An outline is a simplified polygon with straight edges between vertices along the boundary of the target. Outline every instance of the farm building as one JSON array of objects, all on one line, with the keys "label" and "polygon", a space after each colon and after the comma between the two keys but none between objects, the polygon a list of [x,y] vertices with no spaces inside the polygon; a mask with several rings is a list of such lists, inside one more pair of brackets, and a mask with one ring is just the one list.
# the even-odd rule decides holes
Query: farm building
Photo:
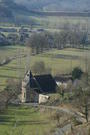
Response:
[{"label": "farm building", "polygon": [[46,75],[37,75],[33,76],[31,71],[28,71],[25,75],[24,80],[22,82],[22,96],[21,101],[24,102],[39,102],[39,98],[40,96],[40,101],[42,96],[44,100],[44,96],[45,94],[45,98],[49,98],[46,96],[46,94],[51,93],[56,93],[56,89],[57,85],[55,80],[54,79],[50,74]]},{"label": "farm building", "polygon": [[58,75],[60,76],[56,76],[55,79],[58,86],[60,87],[64,86],[62,87],[67,88],[68,83],[71,82],[72,82],[72,76],[70,75]]}]

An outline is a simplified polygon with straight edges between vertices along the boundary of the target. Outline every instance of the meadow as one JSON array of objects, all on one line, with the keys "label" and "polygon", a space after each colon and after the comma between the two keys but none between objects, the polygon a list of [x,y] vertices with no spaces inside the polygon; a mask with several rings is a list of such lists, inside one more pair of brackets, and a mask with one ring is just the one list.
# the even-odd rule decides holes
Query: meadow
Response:
[{"label": "meadow", "polygon": [[[13,28],[17,29],[17,35],[18,33],[18,32],[22,25],[23,26],[25,27],[23,28],[28,28],[26,29],[30,30],[30,28],[34,30],[40,29],[41,28],[47,30],[51,32],[56,32],[64,29],[71,28],[75,26],[78,28],[78,26],[81,30],[81,26],[84,31],[88,24],[88,31],[90,31],[90,17],[80,17],[76,16],[78,17],[68,16],[48,16],[34,15],[30,14],[32,15],[28,16],[28,19],[30,19],[32,23],[34,20],[34,23],[33,24],[29,22],[31,24],[28,24],[24,23],[26,24],[21,23],[21,26],[15,26],[15,24],[5,23],[0,23],[0,27],[5,28]],[[3,33],[7,36],[8,34],[8,32]]]},{"label": "meadow", "polygon": [[[13,60],[9,63],[5,65],[1,66],[0,67],[0,90],[2,90],[6,87],[7,79],[17,79],[21,78],[22,79],[27,69],[28,66],[29,70],[35,62],[43,61],[45,64],[45,66],[51,68],[52,75],[54,76],[60,74],[66,74],[71,73],[74,67],[81,67],[83,70],[84,72],[86,69],[86,58],[87,60],[88,66],[90,62],[89,57],[90,59],[90,50],[76,49],[68,48],[66,48],[62,50],[53,49],[48,51],[41,54],[35,55],[34,56],[32,55],[29,57],[20,57]],[[8,57],[17,56],[23,54],[23,55],[27,55],[28,53],[28,49],[26,47],[18,46],[9,46],[5,47],[1,47],[0,50],[0,59],[2,60]]]},{"label": "meadow", "polygon": [[71,29],[73,25],[74,26],[78,27],[78,25],[81,30],[81,26],[83,30],[84,29],[87,27],[88,24],[88,30],[90,30],[90,24],[89,26],[90,22],[90,17],[80,17],[66,16],[42,16],[36,15],[38,16],[30,16],[30,19],[35,21],[36,23],[36,25],[33,25],[32,28],[37,28],[35,29],[40,28],[41,28],[51,31],[51,32],[55,32],[59,30],[63,30],[64,29],[62,28],[67,29],[68,26],[68,30],[70,27]]},{"label": "meadow", "polygon": [[54,130],[56,125],[55,120],[53,123],[53,120],[50,120],[50,114],[52,114],[46,111],[44,112],[41,111],[42,109],[32,107],[20,106],[9,106],[7,110],[2,113],[0,113],[0,135],[45,135],[49,133],[53,130]]}]

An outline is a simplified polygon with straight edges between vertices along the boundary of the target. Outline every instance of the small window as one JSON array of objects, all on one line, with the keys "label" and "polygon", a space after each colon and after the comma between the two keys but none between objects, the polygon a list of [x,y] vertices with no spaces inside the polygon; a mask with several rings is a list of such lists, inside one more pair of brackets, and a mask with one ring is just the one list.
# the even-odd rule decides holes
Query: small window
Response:
[{"label": "small window", "polygon": [[24,93],[24,99],[26,97],[26,93]]}]

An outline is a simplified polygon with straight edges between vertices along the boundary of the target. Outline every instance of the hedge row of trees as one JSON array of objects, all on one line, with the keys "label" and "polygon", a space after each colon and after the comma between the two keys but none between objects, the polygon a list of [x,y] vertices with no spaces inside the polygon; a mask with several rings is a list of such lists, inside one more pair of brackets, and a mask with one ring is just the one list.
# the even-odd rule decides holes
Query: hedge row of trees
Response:
[{"label": "hedge row of trees", "polygon": [[52,48],[62,49],[66,47],[82,48],[84,47],[84,46],[87,42],[87,34],[86,32],[76,31],[60,31],[62,32],[52,33],[46,32],[36,33],[32,35],[31,36],[27,44],[28,46],[32,48],[32,52],[35,54],[41,53],[45,50]]},{"label": "hedge row of trees", "polygon": [[31,36],[27,44],[28,46],[32,48],[32,53],[37,54],[44,51],[46,49],[52,48],[51,47],[51,43],[49,42],[51,42],[53,37],[51,37],[53,36],[49,33],[41,32],[43,33],[36,33],[32,35]]}]

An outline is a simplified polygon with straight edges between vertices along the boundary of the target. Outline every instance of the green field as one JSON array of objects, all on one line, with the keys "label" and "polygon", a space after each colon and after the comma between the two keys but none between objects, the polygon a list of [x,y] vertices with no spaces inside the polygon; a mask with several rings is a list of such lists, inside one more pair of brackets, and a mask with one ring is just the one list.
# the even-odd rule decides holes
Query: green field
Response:
[{"label": "green field", "polygon": [[7,110],[5,111],[3,112],[5,113],[0,113],[0,135],[45,135],[52,131],[53,128],[55,128],[55,123],[56,125],[55,121],[53,122],[54,121],[50,119],[50,114],[52,113],[46,112],[48,111],[42,112],[41,109],[37,108],[21,106],[9,106]]},{"label": "green field", "polygon": [[[70,16],[72,17],[68,16],[44,16],[34,15],[30,15],[32,16],[28,16],[28,18],[25,17],[25,18],[30,20],[35,22],[35,25],[33,22],[33,25],[26,24],[26,23],[24,24],[20,23],[23,25],[19,26],[15,26],[15,24],[1,23],[0,22],[0,27],[5,28],[14,28],[18,30],[22,27],[20,26],[24,26],[24,28],[30,29],[31,26],[33,30],[35,30],[41,28],[42,28],[51,32],[54,32],[59,31],[64,29],[62,28],[67,29],[66,27],[68,27],[68,29],[71,28],[72,30],[72,26],[76,26],[78,29],[78,26],[81,30],[81,27],[84,31],[86,27],[88,24],[88,31],[90,31],[90,17],[74,17]],[[7,36],[8,34],[7,32],[3,33]]]},{"label": "green field", "polygon": [[[90,50],[75,49],[71,49],[70,48],[66,49],[60,50],[53,49],[49,51],[42,54],[39,54],[34,56],[30,56],[30,58],[29,59],[26,57],[22,58],[18,58],[14,60],[8,64],[0,67],[0,89],[1,91],[4,87],[5,89],[7,79],[12,78],[18,79],[20,76],[22,79],[26,70],[26,65],[28,65],[28,67],[32,67],[33,64],[38,61],[44,61],[46,67],[50,67],[53,75],[60,74],[71,73],[71,71],[74,67],[78,66],[82,68],[85,72],[86,64],[85,59],[87,53],[88,64],[89,66],[90,60],[89,61],[90,55]],[[2,60],[8,57],[17,56],[20,54],[27,54],[27,49],[24,47],[19,46],[14,47],[12,46],[10,47],[1,47],[0,50],[0,59]],[[27,59],[28,59],[28,63],[27,64]]]},{"label": "green field", "polygon": [[67,17],[63,16],[43,16],[45,17],[39,16],[32,16],[32,20],[33,19],[37,22],[44,28],[46,29],[49,28],[52,30],[55,29],[61,29],[64,25],[68,24],[66,25],[77,25],[78,23],[79,26],[82,25],[85,27],[86,23],[87,25],[87,19],[88,21],[88,28],[90,28],[89,21],[90,23],[90,18],[88,17],[71,17],[65,16]]}]

